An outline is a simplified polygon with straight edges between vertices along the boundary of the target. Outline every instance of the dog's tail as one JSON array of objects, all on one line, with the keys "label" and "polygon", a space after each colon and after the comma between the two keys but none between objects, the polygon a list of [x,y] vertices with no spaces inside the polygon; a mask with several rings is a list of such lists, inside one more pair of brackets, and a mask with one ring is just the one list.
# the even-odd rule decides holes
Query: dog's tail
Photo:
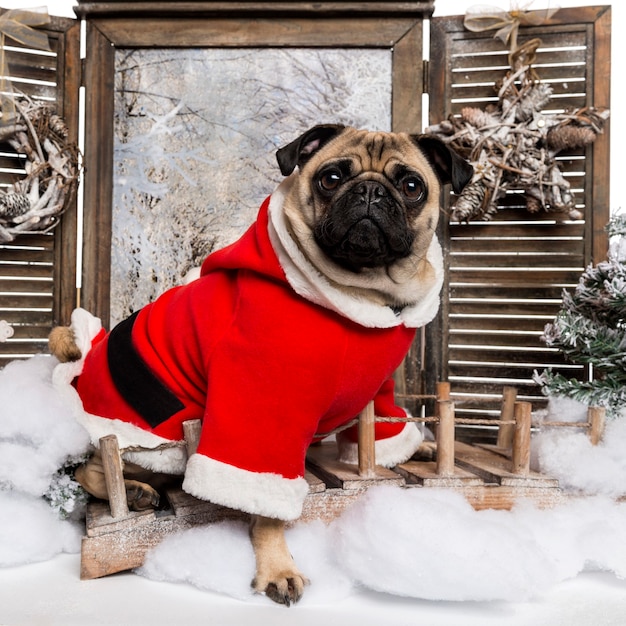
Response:
[{"label": "dog's tail", "polygon": [[48,344],[50,353],[58,359],[61,363],[77,361],[81,359],[82,353],[78,345],[73,331],[70,327],[64,326],[60,326],[52,329],[48,338]]}]

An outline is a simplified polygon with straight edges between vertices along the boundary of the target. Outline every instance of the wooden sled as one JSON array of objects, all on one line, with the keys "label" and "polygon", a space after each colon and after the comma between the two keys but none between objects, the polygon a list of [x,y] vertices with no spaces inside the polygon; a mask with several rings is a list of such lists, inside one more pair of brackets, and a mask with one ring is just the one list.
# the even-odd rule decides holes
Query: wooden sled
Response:
[{"label": "wooden sled", "polygon": [[[530,470],[531,404],[526,402],[516,402],[516,389],[509,387],[504,389],[500,419],[487,422],[499,426],[497,445],[469,445],[454,440],[455,423],[482,423],[482,420],[455,420],[453,403],[449,399],[449,384],[441,383],[438,388],[436,417],[403,419],[436,424],[436,441],[424,445],[421,451],[426,460],[411,460],[390,470],[375,464],[374,425],[376,420],[397,418],[375,418],[372,402],[359,417],[358,466],[336,461],[336,445],[328,442],[313,446],[308,451],[306,479],[310,486],[300,520],[310,521],[318,518],[329,523],[374,485],[386,484],[408,489],[436,487],[450,489],[463,494],[474,508],[510,509],[518,499],[528,499],[541,507],[549,507],[566,500],[557,480]],[[195,498],[178,489],[169,489],[165,495],[167,503],[163,510],[135,512],[128,511],[121,459],[116,436],[112,435],[99,440],[110,502],[92,502],[87,506],[86,530],[81,549],[81,579],[91,579],[142,566],[147,551],[160,543],[166,536],[188,528],[229,519],[247,520],[248,516],[241,512]],[[604,422],[604,409],[590,408],[587,423],[552,423],[543,425],[586,428],[594,445],[601,438]],[[200,420],[185,423],[185,440],[189,456],[196,450],[200,429]]]}]

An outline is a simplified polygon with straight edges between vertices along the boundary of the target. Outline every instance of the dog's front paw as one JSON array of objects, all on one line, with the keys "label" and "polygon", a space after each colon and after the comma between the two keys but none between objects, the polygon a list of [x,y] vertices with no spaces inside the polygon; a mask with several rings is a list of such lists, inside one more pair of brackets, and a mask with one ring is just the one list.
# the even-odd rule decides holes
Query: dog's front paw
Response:
[{"label": "dog's front paw", "polygon": [[266,596],[275,602],[289,607],[293,603],[298,602],[304,593],[304,587],[309,584],[309,580],[296,570],[292,571],[281,571],[274,575],[257,575],[252,583],[254,590],[260,593],[265,593]]},{"label": "dog's front paw", "polygon": [[127,500],[129,509],[133,511],[141,511],[149,509],[156,509],[159,504],[160,497],[157,491],[148,484],[132,480],[125,480]]}]

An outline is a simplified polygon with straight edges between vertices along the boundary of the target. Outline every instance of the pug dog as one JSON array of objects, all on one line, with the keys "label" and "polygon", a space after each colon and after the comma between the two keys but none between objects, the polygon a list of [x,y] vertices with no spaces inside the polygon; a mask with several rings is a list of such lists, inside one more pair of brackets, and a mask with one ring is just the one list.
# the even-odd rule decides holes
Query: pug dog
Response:
[{"label": "pug dog", "polygon": [[[99,498],[108,497],[97,446],[101,436],[116,434],[129,475],[126,483],[129,506],[134,510],[157,505],[159,496],[143,473],[183,475],[182,488],[193,496],[251,514],[250,535],[257,563],[252,587],[280,604],[290,605],[301,597],[307,580],[294,563],[284,537],[284,524],[299,517],[309,487],[304,477],[307,446],[351,421],[373,398],[377,416],[406,416],[394,401],[392,375],[412,343],[417,329],[430,321],[437,312],[443,276],[442,253],[435,234],[445,184],[458,194],[473,175],[472,167],[440,141],[429,136],[367,131],[333,124],[315,126],[277,152],[278,165],[285,179],[262,205],[256,221],[237,242],[206,257],[198,280],[169,290],[106,334],[99,320],[81,308],[73,312],[71,327],[54,329],[50,337],[50,351],[59,358],[53,380],[76,395],[77,418],[88,430],[96,451],[76,475],[87,491]],[[376,425],[376,463],[390,467],[410,458],[422,442],[414,423],[380,422]],[[183,439],[182,423],[190,418],[203,420],[198,450],[187,459],[184,446],[170,445]],[[357,462],[357,427],[350,427],[337,434],[339,459]]]}]

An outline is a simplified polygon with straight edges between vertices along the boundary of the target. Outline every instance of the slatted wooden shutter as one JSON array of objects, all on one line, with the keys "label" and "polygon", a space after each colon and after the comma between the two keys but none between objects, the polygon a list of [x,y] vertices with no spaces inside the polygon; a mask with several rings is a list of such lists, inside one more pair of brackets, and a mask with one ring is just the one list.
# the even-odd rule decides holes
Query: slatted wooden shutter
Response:
[{"label": "slatted wooden shutter", "polygon": [[[559,353],[547,348],[540,339],[544,328],[560,308],[562,288],[574,288],[586,264],[604,259],[608,243],[603,229],[609,218],[608,190],[609,184],[608,127],[591,147],[563,155],[561,168],[570,182],[584,219],[558,222],[553,214],[529,215],[516,193],[509,193],[493,221],[463,224],[442,220],[441,233],[447,266],[442,308],[439,319],[427,330],[425,374],[432,390],[435,380],[449,380],[458,417],[494,417],[499,413],[503,385],[513,385],[519,388],[519,396],[539,408],[546,400],[532,380],[533,371],[552,367],[570,377],[581,378],[589,376],[585,367],[566,363]],[[519,43],[536,36],[543,40],[534,66],[541,80],[549,82],[554,91],[548,110],[609,105],[610,39],[610,7],[562,9],[550,21],[540,27],[520,29]],[[430,124],[435,124],[459,112],[463,106],[483,107],[497,99],[493,84],[509,70],[506,48],[490,33],[473,33],[464,29],[462,17],[433,19],[431,32],[430,93]],[[458,436],[465,439],[490,438],[494,429],[459,429]]]},{"label": "slatted wooden shutter", "polygon": [[[53,325],[68,322],[70,313],[76,302],[76,207],[74,203],[62,216],[59,225],[49,234],[20,235],[10,242],[0,243],[0,320],[6,320],[14,330],[13,336],[6,342],[0,342],[0,367],[13,359],[26,357],[47,351],[47,336]],[[13,88],[26,94],[33,99],[54,102],[69,128],[69,140],[77,144],[78,130],[78,97],[80,82],[80,24],[75,20],[52,17],[50,23],[40,30],[48,34],[52,53],[29,49],[9,38],[5,38],[5,54]],[[24,175],[24,160],[6,143],[0,146],[0,188],[5,188]]]}]

